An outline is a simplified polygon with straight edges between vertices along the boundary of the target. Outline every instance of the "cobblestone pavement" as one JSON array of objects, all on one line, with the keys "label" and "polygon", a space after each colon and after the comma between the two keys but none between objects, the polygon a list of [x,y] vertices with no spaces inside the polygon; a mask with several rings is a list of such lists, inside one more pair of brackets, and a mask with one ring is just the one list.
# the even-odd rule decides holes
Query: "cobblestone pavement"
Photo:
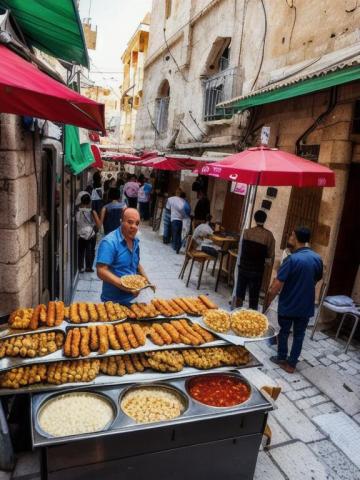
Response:
[{"label": "cobblestone pavement", "polygon": [[[272,443],[269,449],[260,449],[254,480],[306,480],[310,479],[319,480],[360,480],[360,345],[352,345],[347,354],[344,353],[344,342],[335,340],[322,332],[317,332],[313,341],[306,335],[302,354],[296,374],[291,375],[278,368],[268,360],[274,353],[274,348],[265,342],[256,343],[248,347],[263,364],[263,368],[245,370],[244,375],[254,384],[259,387],[266,384],[279,385],[283,390],[276,403],[277,409],[271,413],[269,422],[273,433]],[[194,268],[189,288],[177,277],[185,256],[175,254],[169,245],[163,245],[159,236],[148,227],[143,227],[140,235],[141,241],[141,261],[151,281],[157,285],[157,295],[166,297],[196,294],[197,269]],[[74,300],[99,301],[101,284],[94,273],[81,274]],[[214,278],[206,272],[199,292],[210,293],[212,298],[222,307],[229,307],[230,290],[221,283],[218,293],[214,293]],[[35,472],[30,472],[26,467],[27,462],[33,470],[37,468],[32,456],[27,455],[21,458],[17,465],[18,475],[15,470],[13,478],[19,479],[32,473],[31,478],[38,478]],[[145,301],[150,299],[152,294],[145,290],[138,299]],[[269,315],[271,323],[276,324],[276,312],[272,309]],[[0,471],[0,480],[8,476],[2,477]]]}]

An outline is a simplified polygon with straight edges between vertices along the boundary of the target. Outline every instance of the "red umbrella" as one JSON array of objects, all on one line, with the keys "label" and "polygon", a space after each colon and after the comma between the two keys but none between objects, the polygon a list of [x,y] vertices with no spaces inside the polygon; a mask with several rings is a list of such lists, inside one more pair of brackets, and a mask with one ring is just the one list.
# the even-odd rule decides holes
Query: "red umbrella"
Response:
[{"label": "red umbrella", "polygon": [[40,71],[37,67],[22,58],[4,46],[0,44],[0,111],[4,113],[11,113],[21,115],[26,115],[77,126],[93,130],[105,131],[104,112],[104,105],[96,102],[79,94]]},{"label": "red umbrella", "polygon": [[164,157],[159,157],[135,163],[132,164],[147,167],[151,167],[155,169],[171,171],[188,170],[192,170],[205,162],[200,160],[195,160],[190,157],[174,157],[166,156]]},{"label": "red umbrella", "polygon": [[287,186],[310,187],[310,186],[331,187],[335,186],[335,176],[333,171],[326,167],[312,161],[306,160],[293,154],[273,148],[263,146],[248,149],[244,151],[230,156],[218,162],[207,164],[199,170],[199,173],[250,185],[275,186]]},{"label": "red umbrella", "polygon": [[123,153],[113,152],[107,152],[102,154],[102,158],[105,160],[120,161],[128,162],[139,161],[141,160],[141,158],[135,155]]}]

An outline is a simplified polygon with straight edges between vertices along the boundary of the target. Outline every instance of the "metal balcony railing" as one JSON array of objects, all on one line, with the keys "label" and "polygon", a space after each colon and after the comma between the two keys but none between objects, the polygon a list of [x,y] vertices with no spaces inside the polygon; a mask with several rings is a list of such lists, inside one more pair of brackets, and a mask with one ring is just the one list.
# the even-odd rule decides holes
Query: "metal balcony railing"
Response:
[{"label": "metal balcony railing", "polygon": [[222,102],[230,99],[234,96],[236,68],[229,68],[214,75],[203,81],[204,95],[204,120],[207,121],[217,120],[223,116],[221,111],[215,107]]}]

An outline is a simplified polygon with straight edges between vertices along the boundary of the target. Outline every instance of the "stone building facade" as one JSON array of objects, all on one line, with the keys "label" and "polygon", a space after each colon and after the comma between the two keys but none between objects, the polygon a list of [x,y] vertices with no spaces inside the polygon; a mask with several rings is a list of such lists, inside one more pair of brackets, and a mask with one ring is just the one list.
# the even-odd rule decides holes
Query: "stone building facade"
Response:
[{"label": "stone building facade", "polygon": [[[327,273],[326,279],[332,292],[341,290],[341,276],[347,273],[341,265],[351,261],[344,252],[352,249],[353,265],[358,265],[359,247],[338,235],[341,223],[349,224],[346,205],[355,205],[358,178],[359,138],[356,128],[360,85],[355,82],[235,113],[215,108],[218,104],[239,96],[245,96],[288,80],[313,78],[325,71],[338,70],[359,64],[359,32],[360,10],[354,0],[342,2],[302,0],[280,2],[217,0],[189,0],[165,2],[154,0],[151,16],[149,49],[145,67],[143,102],[138,114],[135,147],[196,155],[224,155],[258,144],[262,126],[270,126],[270,144],[330,166],[336,173],[336,189],[293,189],[289,187],[277,188],[276,197],[268,197],[267,189],[259,188],[257,196],[257,206],[262,208],[264,199],[270,203],[268,226],[276,236],[276,267],[279,263],[289,230],[296,221],[311,225],[314,231],[313,246],[323,256]],[[216,220],[229,221],[223,216],[227,211],[240,212],[243,201],[232,194],[228,182],[209,179],[208,194],[212,201],[212,212]],[[359,275],[351,271],[351,278],[343,292],[359,298]],[[349,236],[355,236],[359,226],[353,221],[353,228],[348,229]],[[242,215],[232,215],[238,226]]]}]

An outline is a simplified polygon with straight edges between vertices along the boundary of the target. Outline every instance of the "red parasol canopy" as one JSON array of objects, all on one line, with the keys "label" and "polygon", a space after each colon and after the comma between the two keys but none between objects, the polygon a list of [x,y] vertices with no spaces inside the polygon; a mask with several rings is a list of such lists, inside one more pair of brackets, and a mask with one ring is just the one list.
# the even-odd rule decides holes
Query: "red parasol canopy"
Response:
[{"label": "red parasol canopy", "polygon": [[35,66],[22,58],[4,46],[0,44],[0,111],[4,113],[11,113],[21,115],[26,115],[77,126],[93,130],[105,131],[104,112],[104,105],[96,102],[79,94],[43,73]]},{"label": "red parasol canopy", "polygon": [[123,153],[116,152],[107,152],[102,154],[102,158],[105,160],[120,161],[129,162],[138,161],[142,159],[136,155]]},{"label": "red parasol canopy", "polygon": [[200,174],[207,175],[251,185],[274,186],[288,186],[309,187],[313,186],[326,187],[331,187],[335,186],[335,176],[333,171],[326,167],[312,161],[306,160],[293,154],[273,148],[263,146],[248,149],[244,151],[230,156],[220,161],[206,165],[199,170]]},{"label": "red parasol canopy", "polygon": [[139,162],[133,164],[136,165],[146,167],[151,167],[155,169],[171,171],[188,170],[192,170],[196,168],[200,165],[204,165],[205,162],[200,160],[196,160],[190,157],[177,157],[165,156],[146,160]]}]

